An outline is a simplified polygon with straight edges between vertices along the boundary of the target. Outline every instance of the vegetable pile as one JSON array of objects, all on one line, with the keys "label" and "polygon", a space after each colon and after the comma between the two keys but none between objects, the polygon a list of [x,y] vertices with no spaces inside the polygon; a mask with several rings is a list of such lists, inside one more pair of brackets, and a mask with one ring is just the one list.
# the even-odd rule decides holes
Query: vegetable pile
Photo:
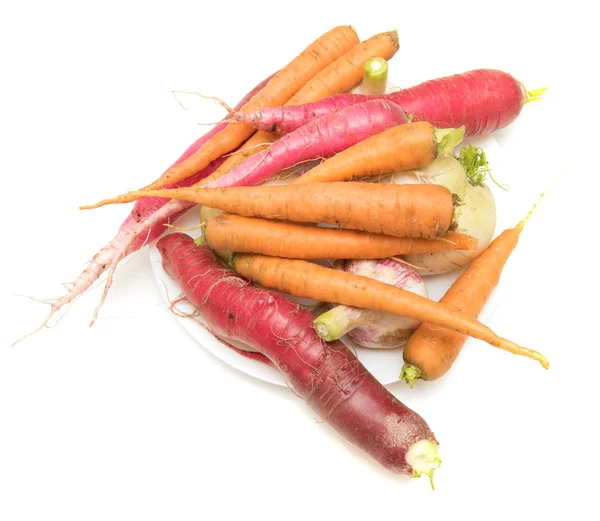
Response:
[{"label": "vegetable pile", "polygon": [[[548,366],[545,355],[498,335],[477,319],[497,283],[531,212],[519,224],[495,237],[496,211],[493,193],[484,182],[492,175],[483,149],[461,144],[464,137],[485,135],[512,124],[527,102],[539,99],[543,91],[529,91],[507,72],[483,69],[432,80],[410,88],[393,91],[387,81],[389,62],[400,48],[397,31],[381,33],[361,42],[354,28],[340,25],[318,38],[289,63],[255,87],[232,109],[228,105],[225,119],[191,145],[173,165],[145,187],[82,208],[136,201],[114,239],[97,253],[66,294],[54,302],[42,327],[107,272],[104,293],[92,319],[93,324],[105,299],[120,261],[163,235],[169,225],[195,205],[201,205],[199,238],[174,230],[156,243],[165,272],[174,279],[210,331],[230,347],[229,340],[245,343],[254,359],[270,363],[282,373],[291,389],[342,436],[365,451],[392,472],[431,478],[441,461],[438,442],[425,420],[394,397],[362,364],[348,344],[374,349],[396,349],[405,362],[399,377],[412,387],[417,380],[436,380],[449,371],[469,336]],[[428,275],[464,270],[438,303],[428,297]],[[305,297],[322,303],[321,314],[313,313],[297,302]]]}]

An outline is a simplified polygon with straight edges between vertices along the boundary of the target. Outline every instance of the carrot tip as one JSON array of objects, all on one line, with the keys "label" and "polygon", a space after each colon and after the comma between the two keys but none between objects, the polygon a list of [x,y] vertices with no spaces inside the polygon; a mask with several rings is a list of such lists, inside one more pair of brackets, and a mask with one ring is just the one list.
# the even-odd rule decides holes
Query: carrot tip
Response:
[{"label": "carrot tip", "polygon": [[416,381],[423,378],[423,371],[417,367],[407,363],[406,362],[403,366],[399,376],[399,378],[404,380],[412,389]]}]

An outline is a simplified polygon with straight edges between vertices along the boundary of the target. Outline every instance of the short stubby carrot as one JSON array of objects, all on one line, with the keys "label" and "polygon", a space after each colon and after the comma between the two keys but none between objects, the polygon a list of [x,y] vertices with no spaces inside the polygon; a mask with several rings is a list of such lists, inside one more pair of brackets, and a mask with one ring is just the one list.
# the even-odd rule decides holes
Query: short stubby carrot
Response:
[{"label": "short stubby carrot", "polygon": [[324,223],[367,232],[404,237],[440,238],[452,229],[454,207],[453,196],[447,188],[439,185],[404,185],[350,182],[299,184],[298,185],[213,188],[190,188],[136,192],[139,197],[156,196],[188,201],[247,217],[255,217],[303,222]]},{"label": "short stubby carrot", "polygon": [[204,235],[206,241],[214,250],[230,252],[257,253],[273,256],[298,259],[381,259],[397,255],[434,252],[450,249],[476,249],[477,240],[467,235],[456,233],[450,233],[440,239],[430,239],[399,237],[361,232],[347,229],[330,228],[246,217],[230,214],[220,214],[210,219],[206,224]]},{"label": "short stubby carrot", "polygon": [[[399,47],[397,31],[376,34],[367,40],[358,43],[343,55],[326,67],[309,81],[304,87],[285,103],[284,110],[295,105],[316,102],[325,98],[348,91],[362,81],[365,62],[373,58],[379,56],[389,59],[398,51]],[[279,128],[273,125],[261,126],[259,131],[246,142],[237,153],[229,157],[222,166],[207,179],[207,184],[228,173],[249,157],[261,151],[277,138],[272,132],[282,133],[281,123]],[[304,124],[292,126],[287,132],[300,128]],[[234,115],[241,115],[242,111],[234,111]]]},{"label": "short stubby carrot", "polygon": [[[235,254],[231,261],[232,267],[241,275],[262,286],[289,294],[299,298],[310,298],[318,301],[329,302],[389,313],[418,320],[474,337],[506,351],[536,360],[546,369],[549,365],[547,359],[539,352],[522,347],[509,340],[497,336],[491,329],[465,314],[450,310],[441,304],[400,288],[370,278],[339,270],[328,268],[301,260],[294,260],[255,254]],[[327,332],[321,332],[317,329],[319,335],[327,336]]]},{"label": "short stubby carrot", "polygon": [[379,175],[422,168],[434,161],[438,154],[448,154],[462,139],[464,128],[454,129],[437,129],[427,122],[413,122],[393,127],[358,143],[328,159],[294,180],[291,184],[302,184],[320,182],[345,181],[362,177]]},{"label": "short stubby carrot", "polygon": [[[474,318],[478,316],[498,283],[505,264],[518,243],[519,237],[533,210],[516,226],[504,231],[495,239],[488,246],[478,257],[473,260],[466,271],[457,278],[439,302],[447,309]],[[438,328],[424,322],[410,338],[403,355],[405,362],[400,376],[412,387],[417,379],[432,380],[440,378],[450,369],[460,353],[468,337],[458,332]]]},{"label": "short stubby carrot", "polygon": [[[284,67],[240,110],[251,111],[271,106],[277,106],[285,103],[312,78],[324,68],[346,53],[358,43],[358,38],[354,29],[348,26],[338,26],[324,34],[312,43],[299,55]],[[255,129],[249,125],[233,122],[204,144],[197,152],[181,163],[170,168],[158,179],[143,188],[148,189],[160,188],[179,181],[206,167],[210,162],[236,149],[254,133]],[[114,202],[130,202],[126,194],[109,201]]]}]

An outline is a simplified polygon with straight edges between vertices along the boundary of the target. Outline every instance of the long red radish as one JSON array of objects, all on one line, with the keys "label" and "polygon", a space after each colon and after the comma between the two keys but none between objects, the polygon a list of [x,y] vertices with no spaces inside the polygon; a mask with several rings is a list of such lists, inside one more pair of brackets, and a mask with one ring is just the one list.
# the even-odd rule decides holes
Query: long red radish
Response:
[{"label": "long red radish", "polygon": [[371,99],[385,99],[397,104],[408,114],[413,115],[413,121],[426,121],[439,128],[456,128],[465,125],[465,136],[477,136],[493,132],[507,126],[517,118],[525,104],[539,99],[545,89],[527,91],[522,83],[506,72],[490,69],[478,69],[463,73],[427,81],[418,85],[380,96],[369,96],[357,94],[342,94],[324,99],[322,101],[289,107],[271,107],[251,113],[232,112],[232,117],[238,121],[253,125],[258,129],[282,133],[289,132],[317,118],[352,105]]},{"label": "long red radish", "polygon": [[255,286],[222,265],[207,246],[197,247],[189,236],[179,233],[164,236],[157,244],[165,271],[176,280],[191,303],[197,307],[203,318],[215,334],[244,342],[269,358],[281,372],[294,392],[342,436],[369,454],[390,471],[414,476],[427,475],[432,479],[433,472],[439,465],[438,444],[433,433],[422,417],[404,405],[390,393],[370,374],[350,350],[339,341],[327,343],[318,338],[312,326],[313,316],[306,310],[279,294]]},{"label": "long red radish", "polygon": [[[259,184],[285,169],[310,160],[329,157],[348,148],[365,139],[407,121],[405,113],[395,104],[382,100],[373,100],[362,104],[358,104],[315,120],[278,140],[265,150],[250,157],[228,173],[198,189],[233,186],[249,186]],[[82,209],[89,209],[116,202],[129,202],[140,197],[143,191],[130,192],[125,196],[113,200],[103,201],[95,205],[83,206]]]},{"label": "long red radish", "polygon": [[437,185],[403,185],[353,182],[332,182],[297,185],[214,188],[187,188],[139,192],[140,196],[158,196],[189,201],[243,216],[285,220],[306,223],[324,223],[367,232],[404,237],[439,238],[451,230],[454,210],[453,196],[447,188]]},{"label": "long red radish", "polygon": [[[295,58],[275,74],[271,80],[242,107],[240,111],[252,111],[271,106],[281,105],[287,101],[312,78],[358,43],[358,38],[355,30],[348,26],[338,26],[324,34],[308,46]],[[245,124],[233,122],[207,141],[191,156],[184,161],[171,167],[155,181],[144,187],[145,189],[160,188],[180,181],[200,170],[204,169],[210,162],[236,149],[255,132],[254,128]]]},{"label": "long red radish", "polygon": [[[179,201],[177,205],[169,205],[170,200],[160,197],[144,197],[136,202],[127,217],[121,225],[116,236],[105,246],[95,254],[82,273],[78,276],[66,295],[61,297],[51,304],[50,311],[43,323],[34,331],[23,337],[24,338],[38,331],[48,323],[59,311],[90,288],[93,284],[104,272],[109,271],[100,303],[96,309],[91,322],[94,322],[110,288],[117,265],[126,256],[136,251],[160,236],[165,230],[165,225],[174,221],[194,204]],[[208,140],[225,127],[227,123],[223,123],[216,126],[188,147],[175,163],[180,162],[191,156]],[[210,175],[224,160],[219,159],[203,170],[175,185],[181,187],[190,186]],[[242,106],[271,79],[271,75],[256,86],[239,102],[238,107]]]},{"label": "long red radish", "polygon": [[[550,367],[547,359],[539,352],[525,348],[498,336],[489,328],[471,317],[448,309],[441,304],[405,290],[369,278],[338,270],[328,268],[304,261],[250,254],[237,254],[232,257],[231,266],[241,275],[262,286],[289,294],[299,298],[310,298],[318,301],[329,302],[389,313],[418,320],[455,331],[485,341],[489,344],[512,353],[536,360],[545,368]],[[327,335],[327,331],[320,331],[316,323],[317,334],[323,337]]]},{"label": "long red radish", "polygon": [[[473,318],[478,316],[498,283],[505,264],[516,247],[525,224],[535,209],[535,205],[527,216],[514,227],[504,231],[495,239],[488,246],[478,257],[473,260],[466,271],[460,275],[440,300],[441,304],[451,311],[462,313]],[[417,330],[410,339],[403,353],[405,362],[400,376],[412,387],[417,379],[432,380],[440,378],[450,369],[460,353],[467,339],[465,335],[452,331],[435,327],[425,322]]]},{"label": "long red radish", "polygon": [[258,253],[274,256],[299,259],[381,259],[397,255],[441,251],[447,249],[475,249],[478,241],[464,234],[450,233],[439,239],[429,239],[398,237],[360,232],[348,229],[328,228],[245,217],[229,214],[220,214],[208,220],[204,233],[205,240],[214,250],[227,252]]}]

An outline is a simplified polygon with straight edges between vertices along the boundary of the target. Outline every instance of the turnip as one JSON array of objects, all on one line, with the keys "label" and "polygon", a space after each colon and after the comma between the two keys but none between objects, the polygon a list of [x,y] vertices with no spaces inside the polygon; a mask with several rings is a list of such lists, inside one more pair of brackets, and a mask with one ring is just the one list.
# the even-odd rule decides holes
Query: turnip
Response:
[{"label": "turnip", "polygon": [[[421,275],[441,274],[461,268],[479,255],[488,245],[494,234],[496,222],[496,209],[494,195],[484,181],[489,172],[485,153],[479,148],[472,145],[461,149],[460,158],[456,158],[451,154],[447,156],[441,156],[424,168],[414,172],[421,183],[435,183],[446,187],[453,193],[458,202],[454,216],[456,227],[454,231],[466,234],[478,239],[478,248],[471,250],[445,250],[441,252],[407,255],[402,258],[415,267]],[[392,183],[406,183],[406,173],[384,177],[377,181]]]},{"label": "turnip", "polygon": [[[420,325],[420,321],[388,313],[342,305],[338,305],[320,316],[315,320],[314,325],[320,337],[329,340],[337,339],[347,334],[352,341],[361,346],[372,348],[395,348],[404,345],[412,333]],[[424,297],[428,297],[427,289],[422,278],[416,271],[406,264],[394,259],[384,259],[380,260],[347,260],[336,263],[336,267],[348,272],[372,278],[418,294]]]}]

